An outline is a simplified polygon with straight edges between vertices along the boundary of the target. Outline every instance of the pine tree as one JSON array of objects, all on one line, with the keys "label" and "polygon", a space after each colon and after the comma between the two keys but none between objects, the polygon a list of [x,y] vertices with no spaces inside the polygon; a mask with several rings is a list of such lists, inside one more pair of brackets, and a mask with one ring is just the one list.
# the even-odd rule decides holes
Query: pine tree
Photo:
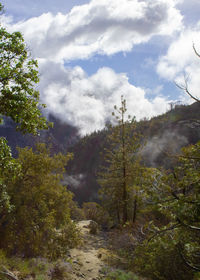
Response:
[{"label": "pine tree", "polygon": [[[115,219],[117,218],[118,222],[124,224],[129,220],[131,215],[133,220],[135,220],[137,205],[137,192],[133,189],[134,181],[138,175],[139,167],[140,169],[139,160],[137,154],[141,144],[141,136],[135,132],[136,126],[136,122],[134,118],[131,121],[131,117],[126,115],[127,110],[126,105],[126,100],[121,96],[121,107],[114,106],[114,111],[112,114],[115,118],[117,125],[110,125],[110,132],[108,136],[109,148],[105,150],[105,158],[106,166],[104,166],[99,174],[99,179],[98,181],[101,187],[100,194],[104,205]],[[131,210],[129,205],[134,205],[133,207]]]}]

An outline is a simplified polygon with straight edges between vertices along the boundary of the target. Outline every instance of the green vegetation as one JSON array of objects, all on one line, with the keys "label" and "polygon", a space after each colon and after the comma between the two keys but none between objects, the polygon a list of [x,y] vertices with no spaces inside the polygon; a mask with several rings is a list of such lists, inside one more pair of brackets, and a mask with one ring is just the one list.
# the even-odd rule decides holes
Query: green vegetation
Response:
[{"label": "green vegetation", "polygon": [[127,273],[121,270],[118,270],[111,272],[107,274],[105,280],[139,280],[142,278],[137,277],[137,276],[130,272],[127,272]]},{"label": "green vegetation", "polygon": [[[41,113],[39,107],[39,92],[35,90],[35,86],[39,81],[39,76],[37,68],[37,61],[29,58],[29,54],[26,45],[20,32],[9,33],[0,25],[0,48],[1,52],[0,61],[0,89],[1,93],[0,98],[0,109],[1,115],[9,116],[18,124],[18,128],[22,131],[37,134],[38,130],[48,128],[45,118],[41,117]],[[40,107],[46,107],[43,103]],[[2,9],[2,4],[0,7],[0,12]]]},{"label": "green vegetation", "polygon": [[164,172],[162,173],[154,188],[149,189],[148,194],[153,203],[153,207],[165,217],[165,222],[158,226],[152,223],[151,227],[148,232],[144,242],[140,244],[136,251],[136,257],[135,265],[140,272],[145,275],[151,276],[152,279],[192,279],[195,272],[200,271],[200,244],[199,240],[200,224],[199,214],[200,196],[200,141],[196,144],[185,148],[179,158],[177,165],[172,172]]},{"label": "green vegetation", "polygon": [[[91,200],[90,193],[99,179],[101,203],[85,202],[81,209],[73,199],[73,195],[62,182],[68,161],[72,158],[72,154],[53,153],[45,143],[39,143],[33,148],[18,148],[18,156],[14,158],[5,138],[0,139],[0,279],[12,278],[9,271],[17,271],[21,280],[27,277],[38,280],[51,279],[69,279],[70,263],[66,257],[69,249],[79,244],[79,233],[73,220],[92,219],[90,231],[97,234],[100,225],[109,232],[110,246],[120,266],[128,271],[114,269],[105,276],[107,280],[133,280],[142,279],[161,280],[177,280],[200,279],[200,151],[199,132],[193,128],[199,126],[199,102],[190,106],[177,106],[166,114],[148,121],[144,120],[138,123],[130,117],[126,118],[126,102],[122,96],[120,108],[114,107],[115,125],[111,125],[101,132],[96,132],[84,138],[74,147],[77,167],[71,166],[71,174],[84,174],[90,178],[87,190],[77,190]],[[16,123],[19,130],[37,135],[41,129],[48,129],[48,124],[41,114],[39,102],[39,92],[34,89],[38,81],[37,61],[30,59],[22,35],[18,32],[10,34],[0,26],[0,103],[1,121],[3,116],[9,117]],[[184,147],[179,155],[175,154],[169,143],[165,145],[166,150],[162,150],[152,166],[143,149],[144,141],[140,134],[145,134],[147,142],[164,137],[166,131],[174,135],[186,130],[189,126],[188,142],[193,144]],[[186,83],[185,91],[190,95]],[[69,271],[65,268],[69,265]]]},{"label": "green vegetation", "polygon": [[7,190],[8,186],[8,184],[12,184],[20,170],[20,166],[17,163],[13,157],[12,159],[11,151],[7,144],[5,139],[4,138],[0,138],[0,228],[4,227],[4,223],[6,223],[6,221],[8,214],[12,211],[13,207],[10,202],[10,197]]},{"label": "green vegetation", "polygon": [[[125,104],[122,99],[121,117],[119,123],[108,137],[111,142],[109,150],[105,150],[106,162],[105,172],[101,174],[99,182],[102,187],[100,190],[102,195],[102,204],[117,224],[125,226],[113,231],[110,236],[110,244],[113,251],[117,253],[121,259],[122,266],[126,263],[125,267],[139,275],[148,279],[157,280],[199,279],[200,275],[200,244],[199,240],[200,224],[199,216],[200,194],[200,142],[182,149],[182,153],[178,156],[169,153],[173,166],[167,170],[163,168],[146,168],[141,166],[138,159],[139,153],[134,148],[137,143],[134,138],[133,127],[124,138],[123,123],[123,113],[126,111]],[[130,194],[140,202],[140,210],[137,219],[131,219],[130,210],[128,201]],[[129,275],[123,274],[114,274],[109,276],[108,279],[125,279]],[[124,200],[126,201],[127,213],[127,219],[124,219]],[[126,128],[128,132],[130,123],[126,123]],[[126,196],[124,196],[124,185],[126,192]],[[123,142],[127,150],[123,149]],[[130,174],[129,177],[125,174]]]},{"label": "green vegetation", "polygon": [[[57,279],[61,280],[66,279],[68,280],[72,278],[70,277],[71,265],[68,259],[61,260],[51,261],[43,258],[23,258],[23,259],[14,256],[9,258],[5,256],[4,252],[0,250],[0,262],[1,266],[0,277],[1,280],[13,279],[17,279],[15,274],[17,274],[18,279],[25,279],[46,280],[50,280]],[[14,269],[15,273],[11,273]]]},{"label": "green vegetation", "polygon": [[109,229],[112,225],[112,221],[108,211],[103,207],[99,204],[95,202],[86,202],[88,203],[83,203],[82,209],[83,209],[85,219],[94,221],[98,224],[104,229]]},{"label": "green vegetation", "polygon": [[106,165],[103,170],[99,175],[100,193],[103,204],[108,211],[114,215],[114,219],[121,223],[121,219],[124,225],[132,216],[132,221],[134,222],[136,217],[138,198],[138,191],[137,189],[139,177],[141,178],[141,167],[138,160],[137,153],[141,145],[141,137],[135,131],[135,119],[129,121],[130,117],[129,115],[127,120],[125,120],[126,108],[126,101],[122,96],[121,105],[119,109],[115,106],[115,112],[113,112],[113,116],[115,116],[118,124],[109,128],[111,132],[108,136],[108,140],[110,144],[110,148],[105,150],[105,157]]},{"label": "green vegetation", "polygon": [[[136,123],[136,131],[143,136],[147,145],[144,147],[142,157],[142,165],[149,167],[154,167],[168,169],[172,169],[174,165],[173,159],[170,155],[174,155],[179,153],[182,147],[188,144],[195,144],[200,139],[199,116],[200,104],[195,103],[188,106],[178,106],[165,114],[155,117],[150,120],[142,120]],[[106,151],[111,149],[108,134],[111,134],[110,128],[108,127],[103,130],[95,132],[90,135],[84,137],[67,150],[74,154],[74,160],[69,163],[68,170],[68,174],[72,175],[81,174],[85,177],[81,180],[81,188],[73,189],[75,195],[75,199],[81,204],[87,201],[91,201],[100,202],[99,198],[97,194],[100,187],[97,181],[98,175],[102,170],[101,166],[107,166],[104,159]],[[171,115],[175,116],[171,121]]]},{"label": "green vegetation", "polygon": [[132,226],[127,225],[121,229],[115,230],[110,234],[110,245],[112,249],[121,259],[121,265],[118,259],[118,266],[125,266],[125,268],[131,270],[139,276],[154,280],[199,279],[200,275],[200,244],[199,240],[200,224],[199,216],[200,194],[200,141],[196,144],[183,148],[179,157],[175,156],[176,162],[174,169],[166,171],[162,169],[149,169],[148,177],[152,177],[149,181],[149,185],[143,185],[143,200],[142,209],[138,218],[137,223]]},{"label": "green vegetation", "polygon": [[65,254],[69,248],[78,242],[75,225],[70,221],[70,211],[69,206],[72,199],[72,195],[65,187],[60,184],[66,163],[70,159],[71,155],[66,156],[59,154],[50,157],[50,150],[43,144],[38,144],[35,151],[27,148],[19,149],[19,157],[15,160],[20,168],[19,172],[14,181],[7,176],[9,183],[7,183],[7,188],[10,199],[10,202],[13,207],[12,211],[5,217],[4,225],[1,229],[1,234],[0,247],[10,254],[14,254],[23,255],[27,257],[31,257],[42,256],[54,259]]},{"label": "green vegetation", "polygon": [[[65,272],[57,263],[54,267],[48,263],[47,259],[55,260],[61,257],[66,257],[67,250],[79,243],[79,234],[77,229],[70,217],[70,209],[73,205],[72,198],[72,194],[60,183],[68,161],[72,156],[71,154],[63,155],[59,153],[52,155],[50,149],[44,144],[37,144],[34,150],[30,148],[18,149],[18,158],[12,158],[11,150],[4,138],[0,138],[0,267],[1,279],[16,279],[8,269],[20,272],[20,278],[23,279],[27,276],[37,279],[47,279],[47,267],[51,267],[51,279],[55,278],[61,279],[59,275],[64,276]],[[0,60],[0,110],[1,114],[0,119],[4,116],[10,117],[17,125],[17,129],[24,133],[30,133],[37,135],[41,129],[47,129],[50,125],[42,115],[40,109],[46,105],[39,105],[39,92],[35,90],[35,86],[39,81],[39,76],[37,68],[37,61],[30,59],[23,37],[19,32],[10,33],[0,26],[0,49],[1,53]],[[42,257],[44,260],[34,264],[33,257]],[[0,11],[2,11],[2,6],[0,3]]]}]

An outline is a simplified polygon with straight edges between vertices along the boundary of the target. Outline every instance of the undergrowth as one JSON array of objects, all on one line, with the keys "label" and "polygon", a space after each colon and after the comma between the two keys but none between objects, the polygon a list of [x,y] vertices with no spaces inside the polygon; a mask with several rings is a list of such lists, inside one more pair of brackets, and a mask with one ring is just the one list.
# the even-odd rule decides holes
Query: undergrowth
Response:
[{"label": "undergrowth", "polygon": [[5,253],[0,249],[0,280],[8,280],[8,278],[5,274],[5,272],[11,273],[20,280],[24,279],[39,280],[51,280],[55,279],[62,280],[70,280],[70,273],[72,270],[72,266],[70,260],[66,259],[58,260],[53,262],[48,260],[44,258],[35,258],[27,259],[16,257],[6,257]]}]

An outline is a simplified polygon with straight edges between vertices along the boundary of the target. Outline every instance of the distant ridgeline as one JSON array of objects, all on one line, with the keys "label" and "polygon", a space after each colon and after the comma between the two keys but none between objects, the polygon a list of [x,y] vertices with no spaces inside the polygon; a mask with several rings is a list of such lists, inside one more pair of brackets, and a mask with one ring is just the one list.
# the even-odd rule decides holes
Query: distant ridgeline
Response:
[{"label": "distant ridgeline", "polygon": [[[145,146],[141,149],[141,154],[143,162],[146,166],[157,167],[162,166],[168,169],[173,167],[173,158],[171,155],[177,154],[183,146],[196,143],[200,138],[200,103],[194,103],[188,106],[180,105],[176,106],[166,113],[162,115],[155,117],[150,120],[143,120],[138,123],[137,128],[144,137]],[[75,194],[75,198],[81,203],[85,201],[98,201],[98,195],[97,195],[99,187],[97,181],[97,175],[99,171],[99,167],[104,164],[103,157],[103,152],[105,147],[109,147],[106,137],[108,130],[104,128],[104,130],[92,133],[92,134],[83,138],[73,146],[69,148],[69,151],[74,153],[74,160],[69,163],[65,180],[68,184]],[[134,111],[129,113],[133,115]]]},{"label": "distant ridgeline", "polygon": [[[75,199],[81,203],[85,201],[93,201],[98,200],[98,190],[97,175],[100,166],[104,164],[103,157],[103,152],[105,147],[109,148],[109,144],[107,140],[108,129],[93,133],[80,139],[78,135],[78,130],[70,125],[63,123],[53,116],[49,116],[49,120],[54,123],[54,127],[46,131],[42,131],[40,136],[34,137],[30,135],[23,135],[15,130],[15,125],[10,119],[5,118],[3,123],[0,127],[0,137],[3,136],[7,138],[8,142],[12,149],[14,155],[16,155],[16,146],[22,147],[29,146],[33,147],[35,142],[45,142],[51,144],[53,152],[61,152],[65,153],[68,151],[74,153],[74,160],[69,163],[67,169],[64,181],[75,194]],[[177,154],[183,146],[190,144],[195,144],[200,138],[200,103],[194,103],[188,106],[180,105],[173,107],[165,114],[155,117],[150,120],[142,120],[137,124],[137,128],[144,137],[145,146],[141,149],[142,162],[147,166],[155,167],[162,166],[169,169],[173,167],[173,161],[171,155]],[[134,115],[134,111],[129,113]]]},{"label": "distant ridgeline", "polygon": [[51,144],[53,152],[61,152],[66,153],[67,148],[72,145],[73,145],[80,139],[78,135],[78,130],[74,127],[68,124],[62,122],[54,116],[50,115],[49,117],[49,121],[54,123],[54,126],[48,130],[41,131],[39,136],[33,136],[29,134],[24,135],[20,132],[16,131],[16,125],[10,118],[4,117],[3,123],[0,126],[0,137],[4,137],[7,139],[8,143],[12,150],[13,155],[16,156],[17,152],[16,147],[26,147],[24,146],[34,147],[36,142],[43,142]]}]

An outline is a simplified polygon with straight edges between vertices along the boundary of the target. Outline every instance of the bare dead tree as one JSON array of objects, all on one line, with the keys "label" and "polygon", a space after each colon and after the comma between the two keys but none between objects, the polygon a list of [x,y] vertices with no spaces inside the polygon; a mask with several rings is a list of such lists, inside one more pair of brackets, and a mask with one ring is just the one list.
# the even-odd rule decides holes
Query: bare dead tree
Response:
[{"label": "bare dead tree", "polygon": [[[187,93],[191,98],[197,102],[199,102],[200,104],[200,99],[194,96],[190,91],[188,85],[188,76],[187,78],[185,74],[184,77],[184,83],[182,84],[178,84],[180,83],[175,82],[176,86]],[[194,43],[193,45],[193,49],[196,55],[200,58],[200,54],[196,49]]]}]

